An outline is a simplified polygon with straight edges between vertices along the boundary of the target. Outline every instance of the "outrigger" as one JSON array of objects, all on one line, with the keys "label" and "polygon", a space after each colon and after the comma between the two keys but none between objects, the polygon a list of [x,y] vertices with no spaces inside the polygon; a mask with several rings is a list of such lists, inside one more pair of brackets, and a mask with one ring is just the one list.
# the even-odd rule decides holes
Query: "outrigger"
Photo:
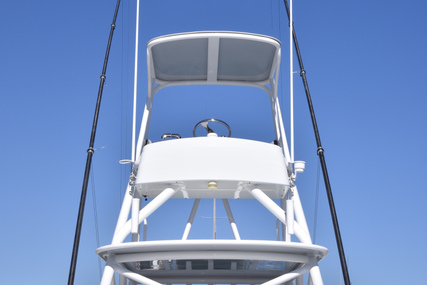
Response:
[{"label": "outrigger", "polygon": [[[278,82],[281,53],[281,42],[271,37],[255,34],[232,32],[194,32],[157,37],[147,44],[148,92],[133,161],[133,167],[111,244],[98,248],[96,252],[106,263],[101,285],[110,285],[115,279],[115,272],[119,274],[120,284],[189,284],[293,284],[302,285],[304,277],[315,285],[323,284],[318,264],[329,252],[326,248],[312,243],[295,181],[298,173],[304,171],[304,162],[294,161],[290,154],[278,99]],[[224,118],[210,117],[197,123],[193,130],[193,137],[174,133],[164,133],[158,142],[149,137],[154,98],[158,91],[178,85],[188,86],[197,85],[235,85],[262,89],[268,95],[275,137],[268,142],[234,136],[229,125]],[[169,199],[195,199],[192,208],[181,210],[188,211],[188,221],[182,225],[181,239],[169,240],[147,240],[145,221]],[[250,199],[255,199],[277,218],[275,240],[257,240],[247,239],[239,234],[239,221],[234,219],[229,201],[244,204]],[[201,199],[222,199],[234,239],[193,239],[189,237]],[[141,201],[150,198],[150,202],[143,207]],[[222,134],[218,132],[219,126],[226,131]],[[196,136],[204,130],[205,136]]]}]

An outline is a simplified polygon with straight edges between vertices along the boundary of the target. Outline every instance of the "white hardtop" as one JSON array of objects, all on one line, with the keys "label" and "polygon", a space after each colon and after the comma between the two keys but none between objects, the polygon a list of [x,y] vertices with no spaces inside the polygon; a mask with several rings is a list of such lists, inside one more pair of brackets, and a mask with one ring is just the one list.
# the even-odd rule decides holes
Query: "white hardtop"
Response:
[{"label": "white hardtop", "polygon": [[191,32],[164,36],[153,39],[147,44],[147,56],[149,87],[149,96],[153,96],[160,88],[173,85],[212,84],[255,86],[265,89],[270,95],[275,97],[266,85],[272,84],[277,75],[280,62],[280,42],[276,39],[267,36],[247,33],[233,32]]},{"label": "white hardtop", "polygon": [[[161,89],[165,87],[183,85],[230,85],[256,87],[262,89],[268,94],[271,106],[267,112],[272,112],[275,136],[271,140],[281,147],[288,167],[290,161],[290,157],[277,96],[277,84],[280,62],[280,41],[271,37],[262,35],[238,32],[210,31],[195,32],[175,34],[158,37],[148,42],[147,47],[148,91],[147,98],[135,155],[135,163],[138,165],[142,151],[148,140],[148,133],[152,110],[154,95]],[[242,102],[238,110],[246,102]]]}]

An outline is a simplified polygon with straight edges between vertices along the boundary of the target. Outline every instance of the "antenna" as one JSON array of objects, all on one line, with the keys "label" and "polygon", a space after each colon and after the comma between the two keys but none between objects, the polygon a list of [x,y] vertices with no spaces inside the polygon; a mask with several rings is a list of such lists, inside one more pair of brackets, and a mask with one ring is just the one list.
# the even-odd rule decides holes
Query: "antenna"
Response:
[{"label": "antenna", "polygon": [[291,131],[290,129],[291,143],[291,163],[295,162],[294,161],[294,115],[293,110],[294,112],[293,103],[293,25],[292,4],[292,0],[290,0],[290,18],[289,23],[290,31],[289,36],[290,34],[290,49],[289,47],[290,53],[290,121],[291,127],[290,125]]},{"label": "antenna", "polygon": [[135,38],[136,36],[135,47],[135,56],[134,77],[134,94],[133,109],[133,113],[132,134],[132,154],[131,158],[133,163],[135,162],[135,150],[136,128],[136,116],[137,86],[137,82],[138,60],[138,54],[139,32],[139,0],[137,0],[136,23],[136,32]]}]

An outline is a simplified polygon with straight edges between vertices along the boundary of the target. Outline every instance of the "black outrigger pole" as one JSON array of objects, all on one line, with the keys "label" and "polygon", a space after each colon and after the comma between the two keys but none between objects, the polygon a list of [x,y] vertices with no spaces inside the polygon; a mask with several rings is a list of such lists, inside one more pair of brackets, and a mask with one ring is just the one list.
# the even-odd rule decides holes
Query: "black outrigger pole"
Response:
[{"label": "black outrigger pole", "polygon": [[110,49],[113,35],[115,27],[115,24],[120,4],[120,0],[117,0],[117,2],[113,19],[111,26],[107,48],[105,56],[99,88],[92,128],[90,140],[89,147],[87,151],[87,158],[84,176],[82,189],[79,209],[75,233],[73,248],[68,281],[68,285],[74,285],[74,280],[77,260],[82,224],[86,197],[88,184],[92,158],[94,151],[93,147],[94,145],[96,131],[103,89],[106,77],[106,72]]},{"label": "black outrigger pole", "polygon": [[[321,144],[320,136],[316,120],[313,106],[310,93],[306,76],[306,72],[304,68],[301,55],[298,44],[295,30],[293,25],[292,34],[295,48],[297,55],[300,68],[300,75],[302,79],[306,95],[308,105],[310,112],[312,123],[317,145],[317,153],[319,157],[322,169],[326,191],[327,193],[330,210],[337,244],[345,285],[351,285],[350,281],[349,274],[344,251],[343,245],[336,212],[331,187],[327,170],[326,163],[324,155],[324,150]],[[289,21],[290,21],[290,12],[287,0],[284,0]]]}]

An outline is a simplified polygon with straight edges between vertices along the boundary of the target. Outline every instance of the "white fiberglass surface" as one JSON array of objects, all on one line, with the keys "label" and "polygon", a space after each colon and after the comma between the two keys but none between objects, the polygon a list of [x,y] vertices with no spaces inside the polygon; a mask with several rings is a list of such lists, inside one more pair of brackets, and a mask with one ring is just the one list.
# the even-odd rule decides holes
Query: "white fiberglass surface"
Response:
[{"label": "white fiberglass surface", "polygon": [[233,81],[254,82],[268,80],[271,74],[271,70],[274,66],[274,59],[280,44],[277,40],[263,36],[258,35],[227,32],[202,32],[198,33],[190,33],[170,35],[153,39],[148,45],[153,61],[154,75],[158,80],[169,81],[192,81],[196,80],[221,81]]},{"label": "white fiberglass surface", "polygon": [[[219,119],[227,123],[230,127],[232,132],[231,137],[255,140],[271,143],[275,138],[274,126],[271,109],[270,99],[267,93],[259,88],[251,87],[233,86],[209,85],[198,86],[193,85],[191,86],[178,86],[161,89],[154,97],[151,121],[148,135],[148,139],[153,142],[161,141],[161,135],[165,133],[174,133],[179,134],[184,138],[193,136],[193,129],[196,124],[202,120],[213,118]],[[209,127],[213,129],[219,136],[228,136],[228,131],[224,126],[218,123],[209,123]],[[196,136],[206,136],[206,130],[200,126],[196,131]]]}]

